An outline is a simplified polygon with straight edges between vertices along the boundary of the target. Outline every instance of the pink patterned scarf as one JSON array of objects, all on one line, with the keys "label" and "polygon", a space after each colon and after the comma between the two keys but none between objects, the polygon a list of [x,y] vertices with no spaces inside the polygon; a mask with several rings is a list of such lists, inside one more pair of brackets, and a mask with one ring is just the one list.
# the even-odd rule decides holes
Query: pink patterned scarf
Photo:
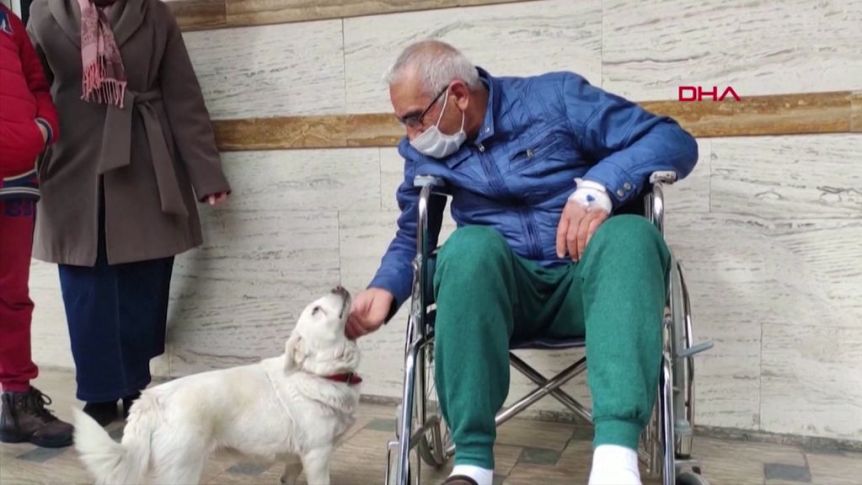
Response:
[{"label": "pink patterned scarf", "polygon": [[108,19],[103,9],[96,7],[91,0],[77,0],[81,11],[81,47],[83,71],[82,89],[83,87],[82,99],[88,102],[114,105],[122,108],[127,81],[121,55]]}]

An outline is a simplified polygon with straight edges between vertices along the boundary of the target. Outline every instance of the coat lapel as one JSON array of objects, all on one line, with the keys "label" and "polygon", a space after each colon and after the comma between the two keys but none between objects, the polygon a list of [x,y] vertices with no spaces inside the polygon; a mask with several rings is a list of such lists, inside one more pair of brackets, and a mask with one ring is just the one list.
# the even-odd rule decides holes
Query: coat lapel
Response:
[{"label": "coat lapel", "polygon": [[76,0],[55,0],[48,2],[50,12],[58,25],[64,33],[74,45],[80,47],[80,10],[77,4]]},{"label": "coat lapel", "polygon": [[149,0],[124,0],[124,5],[120,6],[122,10],[118,9],[112,13],[111,21],[114,34],[119,48],[122,47],[143,24]]},{"label": "coat lapel", "polygon": [[[140,27],[143,23],[145,16],[147,0],[118,0],[116,7],[111,11],[110,18],[111,24],[119,48],[123,46]],[[76,46],[80,47],[80,31],[81,15],[77,0],[53,0],[48,2],[51,14],[64,33]]]}]

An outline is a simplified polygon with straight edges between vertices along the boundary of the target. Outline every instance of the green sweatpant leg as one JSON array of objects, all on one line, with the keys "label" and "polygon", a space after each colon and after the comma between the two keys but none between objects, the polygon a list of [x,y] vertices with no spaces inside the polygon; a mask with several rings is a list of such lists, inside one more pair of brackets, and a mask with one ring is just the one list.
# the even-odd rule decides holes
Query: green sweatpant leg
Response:
[{"label": "green sweatpant leg", "polygon": [[467,464],[494,469],[493,445],[496,435],[494,417],[507,397],[509,386],[508,346],[510,341],[542,337],[562,338],[586,335],[589,385],[593,399],[596,446],[609,443],[636,449],[640,431],[648,422],[655,398],[661,352],[661,323],[666,295],[666,283],[670,256],[658,231],[643,217],[622,215],[610,218],[597,230],[580,262],[547,269],[514,254],[502,236],[491,227],[469,226],[457,230],[440,250],[434,282],[437,311],[435,335],[435,369],[437,390],[443,414],[451,427],[456,449],[456,464]]}]

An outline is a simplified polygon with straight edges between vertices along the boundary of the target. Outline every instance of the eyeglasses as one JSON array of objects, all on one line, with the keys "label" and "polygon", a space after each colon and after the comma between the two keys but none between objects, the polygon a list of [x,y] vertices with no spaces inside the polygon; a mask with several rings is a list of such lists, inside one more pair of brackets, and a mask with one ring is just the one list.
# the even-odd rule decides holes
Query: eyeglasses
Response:
[{"label": "eyeglasses", "polygon": [[448,85],[442,89],[422,112],[417,114],[414,113],[410,113],[399,119],[400,123],[407,128],[416,129],[422,128],[423,124],[423,118],[439,100],[443,94],[447,92],[449,87]]}]

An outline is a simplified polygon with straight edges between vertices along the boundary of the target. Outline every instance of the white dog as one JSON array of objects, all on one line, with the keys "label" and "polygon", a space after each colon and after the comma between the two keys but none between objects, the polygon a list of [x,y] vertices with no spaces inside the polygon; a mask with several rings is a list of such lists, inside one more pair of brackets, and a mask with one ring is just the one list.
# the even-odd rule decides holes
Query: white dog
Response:
[{"label": "white dog", "polygon": [[132,408],[121,443],[114,442],[102,427],[81,411],[76,410],[75,444],[82,460],[100,484],[138,484],[146,482],[175,485],[198,483],[208,454],[218,448],[230,448],[245,453],[286,460],[287,465],[281,482],[292,485],[304,468],[309,485],[330,484],[330,458],[337,439],[352,425],[359,398],[358,383],[362,381],[352,373],[358,367],[359,355],[356,343],[347,339],[344,332],[350,306],[350,294],[339,286],[304,309],[292,334],[286,343],[284,355],[251,365],[187,376],[146,390]]}]

